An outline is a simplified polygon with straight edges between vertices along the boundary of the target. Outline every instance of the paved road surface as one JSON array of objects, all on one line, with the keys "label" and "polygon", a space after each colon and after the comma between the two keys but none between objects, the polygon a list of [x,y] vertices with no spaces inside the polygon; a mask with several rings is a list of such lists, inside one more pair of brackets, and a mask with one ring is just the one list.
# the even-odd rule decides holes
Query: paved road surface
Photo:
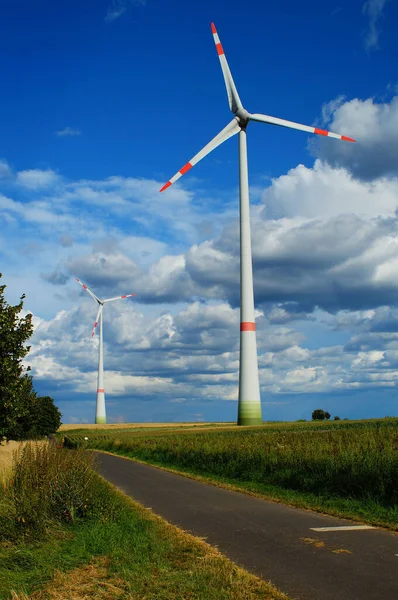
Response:
[{"label": "paved road surface", "polygon": [[[202,483],[174,474],[118,457],[99,453],[100,471],[103,476],[130,496],[170,522],[206,539],[239,565],[271,582],[295,600],[398,600],[398,535],[376,529],[361,530],[314,532],[312,528],[340,526],[353,526],[352,522],[297,509]],[[344,550],[349,552],[336,553],[332,550]],[[321,546],[312,545],[319,542]]]}]

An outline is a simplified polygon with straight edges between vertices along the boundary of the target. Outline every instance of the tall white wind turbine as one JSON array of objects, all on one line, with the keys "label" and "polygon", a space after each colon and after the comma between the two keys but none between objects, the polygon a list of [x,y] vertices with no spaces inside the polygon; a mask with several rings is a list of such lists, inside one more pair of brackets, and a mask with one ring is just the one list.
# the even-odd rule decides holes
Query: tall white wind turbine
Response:
[{"label": "tall white wind turbine", "polygon": [[246,128],[249,122],[253,121],[301,130],[307,132],[355,143],[354,139],[313,127],[258,113],[251,114],[243,107],[228,65],[225,54],[215,27],[212,22],[211,27],[225,82],[230,109],[234,115],[233,120],[185,165],[161,188],[161,192],[169,187],[203,158],[230,137],[239,134],[239,180],[240,202],[240,313],[241,317],[240,330],[240,361],[239,384],[238,425],[255,425],[262,423],[258,369],[254,307],[250,221],[247,152],[246,139]]},{"label": "tall white wind turbine", "polygon": [[97,391],[95,424],[106,424],[105,394],[104,385],[103,358],[103,320],[102,313],[104,304],[121,299],[135,296],[135,294],[129,294],[108,299],[102,300],[97,297],[90,289],[77,278],[74,279],[83,287],[98,304],[99,306],[92,332],[92,338],[94,337],[97,326],[99,325],[99,353],[98,368]]}]

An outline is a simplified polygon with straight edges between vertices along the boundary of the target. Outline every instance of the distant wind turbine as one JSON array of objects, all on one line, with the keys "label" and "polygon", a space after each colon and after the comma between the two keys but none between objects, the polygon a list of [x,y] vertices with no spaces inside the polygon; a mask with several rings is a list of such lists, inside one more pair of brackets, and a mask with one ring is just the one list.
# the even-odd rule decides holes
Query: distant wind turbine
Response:
[{"label": "distant wind turbine", "polygon": [[99,323],[99,349],[98,372],[97,388],[96,411],[95,423],[98,424],[106,423],[105,395],[104,386],[103,357],[103,336],[102,313],[104,304],[110,302],[134,296],[136,294],[131,294],[125,295],[103,300],[101,300],[84,284],[77,278],[74,279],[82,286],[99,305],[98,311],[92,332],[92,338],[94,337],[96,329]]},{"label": "distant wind turbine", "polygon": [[212,22],[211,27],[225,82],[230,109],[234,115],[233,120],[185,165],[161,188],[161,192],[167,189],[209,153],[229,138],[239,133],[239,180],[240,202],[240,312],[241,316],[240,331],[240,362],[239,385],[238,425],[256,425],[262,423],[255,326],[250,225],[250,219],[246,130],[249,121],[253,121],[301,130],[307,132],[355,143],[354,139],[313,127],[262,114],[251,114],[243,107],[228,65],[225,54],[215,27]]}]

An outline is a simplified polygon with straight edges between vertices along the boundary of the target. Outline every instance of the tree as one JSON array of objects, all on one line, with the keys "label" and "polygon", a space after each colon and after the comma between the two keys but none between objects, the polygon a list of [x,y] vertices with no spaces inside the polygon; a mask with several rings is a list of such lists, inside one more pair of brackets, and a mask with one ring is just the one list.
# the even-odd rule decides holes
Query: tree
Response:
[{"label": "tree", "polygon": [[29,432],[29,437],[41,437],[46,436],[57,431],[61,424],[61,414],[58,408],[56,407],[52,398],[48,396],[36,396],[32,403],[31,412],[31,418],[32,426]]},{"label": "tree", "polygon": [[[13,305],[8,304],[4,297],[5,285],[0,285],[0,443],[3,438],[19,440],[31,437],[31,433],[36,432],[36,436],[55,432],[59,425],[53,428],[60,419],[59,411],[54,405],[51,409],[49,399],[53,403],[52,399],[48,397],[43,402],[34,391],[32,378],[28,373],[31,367],[24,368],[23,360],[31,348],[25,344],[33,334],[32,315],[21,316],[25,295],[21,296],[19,304]],[[38,434],[49,426],[51,422],[51,430],[44,434]]]},{"label": "tree", "polygon": [[[313,411],[312,416],[312,420],[325,420],[326,416],[326,414],[324,410],[320,409],[317,409]],[[329,417],[330,419],[330,414]]]},{"label": "tree", "polygon": [[21,295],[20,302],[15,306],[8,304],[4,297],[5,285],[0,285],[0,441],[3,436],[9,438],[9,431],[15,428],[17,421],[23,418],[24,409],[22,399],[23,392],[26,391],[27,384],[23,377],[24,369],[22,362],[31,347],[25,345],[34,331],[30,314],[24,318],[20,316],[23,306],[25,295]]},{"label": "tree", "polygon": [[330,419],[331,415],[329,412],[325,411],[325,419],[328,420]]},{"label": "tree", "polygon": [[335,415],[337,416],[334,416],[334,420],[336,421],[341,420],[339,416]]}]

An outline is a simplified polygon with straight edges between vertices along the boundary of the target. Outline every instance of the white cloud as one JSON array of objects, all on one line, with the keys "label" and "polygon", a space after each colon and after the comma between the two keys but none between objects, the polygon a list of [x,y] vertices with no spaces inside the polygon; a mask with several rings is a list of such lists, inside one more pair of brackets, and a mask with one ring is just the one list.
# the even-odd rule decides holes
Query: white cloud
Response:
[{"label": "white cloud", "polygon": [[394,96],[389,102],[378,102],[373,98],[363,100],[356,98],[346,102],[340,97],[325,106],[323,110],[324,123],[329,129],[355,138],[357,143],[346,143],[331,139],[321,140],[314,146],[319,157],[327,161],[334,167],[341,167],[349,169],[355,177],[368,181],[388,176],[398,176],[398,96]]},{"label": "white cloud", "polygon": [[41,189],[51,187],[58,183],[60,179],[59,175],[50,169],[47,170],[32,169],[28,170],[17,172],[16,180],[19,185],[25,188],[32,190]]},{"label": "white cloud", "polygon": [[80,129],[71,127],[65,127],[64,129],[55,131],[55,134],[60,137],[71,136],[80,136],[82,132],[81,131]]},{"label": "white cloud", "polygon": [[366,0],[362,8],[363,14],[369,18],[369,27],[366,33],[364,40],[365,49],[368,51],[378,48],[378,42],[381,31],[380,22],[383,16],[383,10],[388,1],[389,0]]},{"label": "white cloud", "polygon": [[398,207],[398,178],[380,179],[370,182],[364,182],[354,178],[350,172],[342,167],[332,167],[327,163],[317,159],[312,169],[300,164],[285,175],[273,180],[272,186],[266,189],[263,196],[263,201],[265,205],[265,216],[269,219],[278,219],[284,217],[294,217],[315,218],[332,217],[347,213],[353,213],[372,216],[393,214]]}]

